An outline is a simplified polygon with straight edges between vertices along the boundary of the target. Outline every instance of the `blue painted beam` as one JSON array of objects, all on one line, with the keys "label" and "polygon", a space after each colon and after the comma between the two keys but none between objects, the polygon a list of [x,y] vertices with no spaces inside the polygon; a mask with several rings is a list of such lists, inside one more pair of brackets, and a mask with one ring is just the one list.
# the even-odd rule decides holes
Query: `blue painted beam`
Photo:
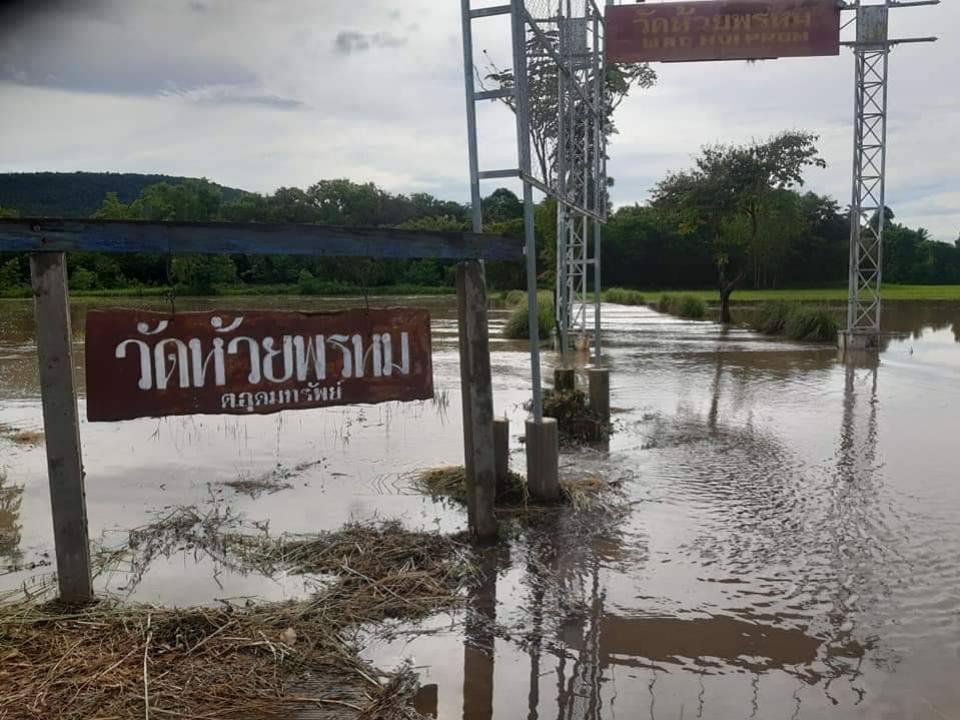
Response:
[{"label": "blue painted beam", "polygon": [[454,260],[470,259],[520,261],[523,257],[523,240],[476,233],[297,224],[243,223],[210,222],[204,223],[35,218],[0,219],[0,251],[54,252],[91,251],[114,253],[145,252],[168,254],[282,254],[339,257],[370,257],[404,259],[431,258]]}]

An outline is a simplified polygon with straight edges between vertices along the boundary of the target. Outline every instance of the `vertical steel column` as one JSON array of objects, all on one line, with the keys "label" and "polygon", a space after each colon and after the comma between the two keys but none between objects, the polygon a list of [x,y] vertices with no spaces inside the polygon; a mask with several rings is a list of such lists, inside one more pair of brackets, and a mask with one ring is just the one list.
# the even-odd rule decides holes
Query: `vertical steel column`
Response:
[{"label": "vertical steel column", "polygon": [[[569,349],[568,337],[569,321],[569,303],[567,293],[567,257],[569,238],[569,218],[567,208],[563,201],[558,199],[557,206],[556,270],[555,285],[555,314],[558,337],[557,341],[561,355],[562,365],[566,365],[566,356]],[[559,198],[565,199],[567,190],[567,152],[569,146],[567,140],[567,81],[562,68],[558,68],[557,122],[558,124],[556,154],[556,190]],[[557,26],[559,53],[562,61],[569,44],[566,39],[567,28],[563,20],[563,14],[558,7]]]},{"label": "vertical steel column", "polygon": [[[597,58],[594,68],[594,115],[593,120],[595,152],[594,165],[594,197],[593,206],[601,216],[605,216],[606,206],[605,188],[603,184],[603,158],[605,154],[603,141],[605,100],[603,86],[605,75],[605,58],[601,48],[600,32],[601,16],[597,8],[593,25],[593,51]],[[594,220],[594,250],[593,254],[594,272],[594,361],[599,363],[602,355],[601,334],[601,251],[602,223]]]},{"label": "vertical steel column", "polygon": [[888,7],[884,5],[857,6],[857,41],[854,46],[855,68],[855,101],[853,187],[850,216],[850,262],[847,322],[847,342],[849,347],[853,336],[860,336],[858,344],[869,343],[880,333],[883,234],[885,221],[885,185],[887,118],[887,93],[889,58],[888,23]]},{"label": "vertical steel column", "polygon": [[479,181],[479,170],[474,73],[472,30],[472,21],[470,11],[470,0],[461,0],[465,90],[471,200],[472,230],[479,234],[482,230],[482,208]]},{"label": "vertical steel column", "polygon": [[529,341],[531,362],[532,410],[534,422],[542,423],[542,394],[539,347],[539,334],[537,294],[536,245],[534,230],[534,211],[532,189],[529,179],[531,175],[531,158],[529,112],[529,97],[526,43],[526,10],[523,0],[511,0],[511,14],[516,102],[516,116],[518,155],[523,184],[524,221],[528,304]]}]

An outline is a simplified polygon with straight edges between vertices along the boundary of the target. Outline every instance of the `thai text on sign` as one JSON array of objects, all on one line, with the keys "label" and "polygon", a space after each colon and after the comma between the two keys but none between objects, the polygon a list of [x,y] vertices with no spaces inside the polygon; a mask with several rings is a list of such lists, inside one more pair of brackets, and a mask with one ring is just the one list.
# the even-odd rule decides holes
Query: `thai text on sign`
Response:
[{"label": "thai text on sign", "polygon": [[90,311],[86,320],[86,374],[87,418],[93,422],[173,415],[270,413],[335,405],[432,398],[433,393],[429,312],[425,309],[390,308],[386,309],[357,309],[328,313],[272,312],[192,312],[169,314],[135,310]]},{"label": "thai text on sign", "polygon": [[699,2],[678,2],[606,6],[606,53],[608,62],[671,62],[717,60],[737,60],[800,56],[839,55],[840,9],[836,0],[716,0]]}]

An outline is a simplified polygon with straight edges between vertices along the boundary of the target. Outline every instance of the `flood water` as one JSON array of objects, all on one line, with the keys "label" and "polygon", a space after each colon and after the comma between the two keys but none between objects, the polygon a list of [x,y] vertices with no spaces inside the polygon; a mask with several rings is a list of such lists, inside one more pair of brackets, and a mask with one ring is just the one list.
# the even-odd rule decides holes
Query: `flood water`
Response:
[{"label": "flood water", "polygon": [[[471,600],[470,610],[371,633],[370,659],[385,669],[409,660],[422,677],[421,709],[442,718],[917,718],[960,718],[960,476],[956,464],[960,409],[960,304],[889,303],[884,328],[890,335],[877,365],[844,366],[832,347],[792,343],[710,323],[680,321],[640,307],[603,306],[603,329],[616,431],[607,447],[563,452],[562,474],[603,476],[620,488],[623,508],[613,514],[547,516],[483,557],[489,579]],[[208,416],[81,426],[91,535],[104,545],[122,543],[127,531],[180,504],[235,512],[275,534],[336,528],[351,519],[400,518],[412,528],[463,529],[466,513],[414,493],[408,475],[417,468],[462,462],[455,308],[451,298],[408,301],[429,306],[433,316],[435,401],[315,410],[260,417]],[[0,302],[0,515],[0,590],[17,587],[49,570],[52,536],[43,447],[11,441],[11,432],[41,427],[31,305]],[[227,597],[290,598],[309,591],[309,580],[232,574],[201,553],[187,551],[154,561],[138,584],[119,571],[98,578],[98,588],[137,600],[170,604],[208,603]],[[494,339],[506,313],[490,314],[496,414],[510,417],[513,468],[523,471],[522,423],[530,388],[526,346]],[[179,302],[179,309],[273,307],[330,308],[330,300],[228,300]],[[281,478],[285,489],[246,496],[223,483],[267,476]],[[73,308],[77,360],[82,370],[83,303]],[[544,355],[545,376],[557,358]]]}]

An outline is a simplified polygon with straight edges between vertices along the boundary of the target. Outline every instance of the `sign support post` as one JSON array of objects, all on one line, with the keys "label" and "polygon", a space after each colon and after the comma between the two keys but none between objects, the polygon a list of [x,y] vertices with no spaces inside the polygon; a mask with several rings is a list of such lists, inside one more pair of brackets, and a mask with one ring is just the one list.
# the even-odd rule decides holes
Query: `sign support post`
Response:
[{"label": "sign support post", "polygon": [[457,266],[458,320],[466,484],[469,526],[472,534],[480,541],[493,540],[498,532],[494,509],[496,494],[496,471],[493,422],[494,418],[484,271],[479,261],[469,260]]},{"label": "sign support post", "polygon": [[31,281],[35,307],[36,335],[38,353],[43,415],[60,597],[63,602],[77,604],[93,601],[84,483],[75,382],[65,254],[61,252],[35,253],[30,256]]}]

